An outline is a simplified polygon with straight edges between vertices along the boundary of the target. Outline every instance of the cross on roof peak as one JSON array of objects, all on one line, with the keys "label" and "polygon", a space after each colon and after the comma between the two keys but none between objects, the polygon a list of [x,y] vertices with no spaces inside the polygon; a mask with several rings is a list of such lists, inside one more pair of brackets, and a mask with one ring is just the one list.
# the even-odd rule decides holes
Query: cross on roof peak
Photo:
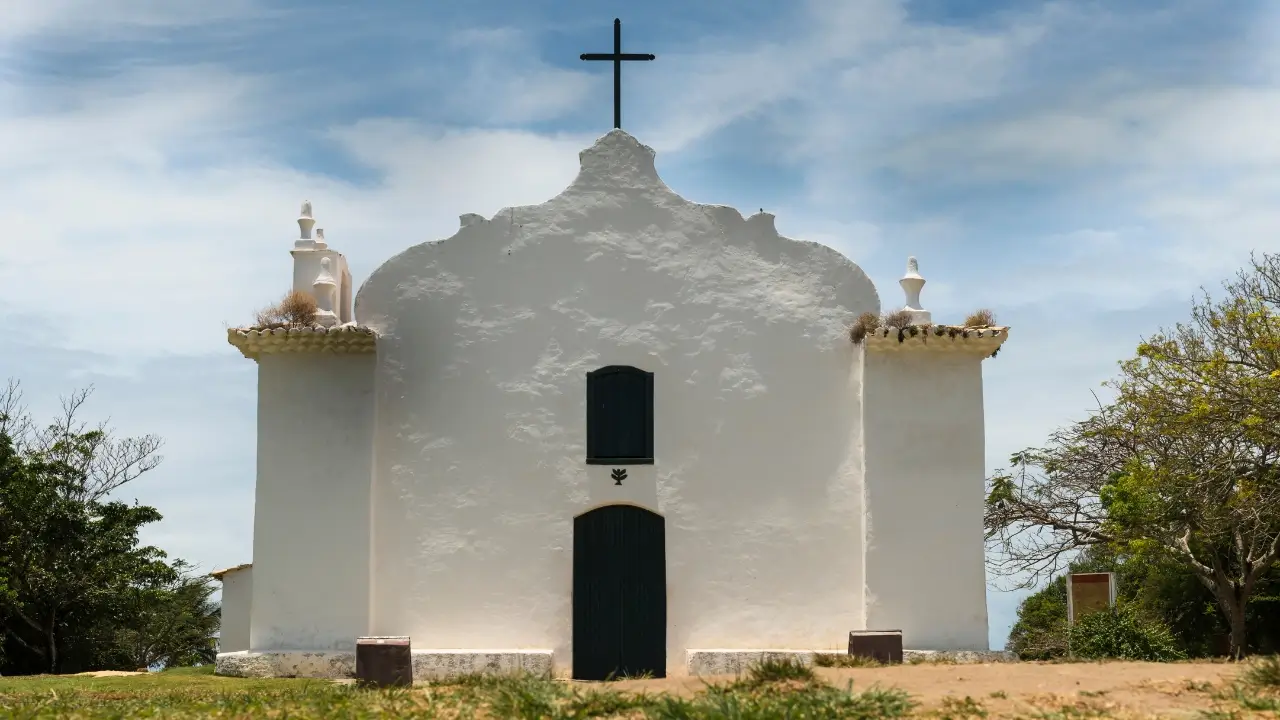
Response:
[{"label": "cross on roof peak", "polygon": [[614,47],[612,53],[585,53],[580,55],[580,59],[586,61],[613,61],[614,89],[614,129],[620,129],[621,103],[621,62],[626,61],[652,61],[657,57],[653,54],[621,53],[621,23],[620,19],[615,18],[613,28]]}]

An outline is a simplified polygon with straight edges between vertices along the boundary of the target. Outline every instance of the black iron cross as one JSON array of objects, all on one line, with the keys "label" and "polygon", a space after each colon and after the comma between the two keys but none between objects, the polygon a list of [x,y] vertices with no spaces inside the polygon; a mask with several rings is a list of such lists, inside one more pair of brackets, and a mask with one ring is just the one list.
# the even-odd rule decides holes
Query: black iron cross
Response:
[{"label": "black iron cross", "polygon": [[620,19],[614,19],[614,48],[613,53],[586,53],[580,55],[580,59],[586,61],[612,61],[614,78],[614,129],[620,128],[621,103],[621,61],[651,61],[657,57],[652,54],[645,54],[631,53],[625,54],[621,52],[621,26]]}]

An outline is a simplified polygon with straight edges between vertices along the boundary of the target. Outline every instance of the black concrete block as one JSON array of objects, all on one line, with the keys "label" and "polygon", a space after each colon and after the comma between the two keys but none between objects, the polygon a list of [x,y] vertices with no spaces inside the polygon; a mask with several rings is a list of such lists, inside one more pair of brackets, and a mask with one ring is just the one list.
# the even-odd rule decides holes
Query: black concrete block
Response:
[{"label": "black concrete block", "polygon": [[413,682],[410,637],[363,637],[356,640],[356,679],[358,684],[368,687],[402,687],[411,686]]},{"label": "black concrete block", "polygon": [[868,630],[864,631],[851,631],[849,636],[848,655],[873,659],[879,662],[887,664],[899,664],[903,662],[903,647],[902,632],[898,630],[891,630],[875,631]]}]

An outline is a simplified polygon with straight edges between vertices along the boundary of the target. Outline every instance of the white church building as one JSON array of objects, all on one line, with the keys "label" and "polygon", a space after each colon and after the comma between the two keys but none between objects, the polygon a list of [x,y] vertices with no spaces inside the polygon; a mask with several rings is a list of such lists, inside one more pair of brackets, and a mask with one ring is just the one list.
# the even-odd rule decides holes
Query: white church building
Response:
[{"label": "white church building", "polygon": [[357,637],[409,636],[417,678],[464,672],[519,670],[596,680],[610,673],[668,675],[732,671],[764,652],[845,652],[851,630],[901,630],[908,649],[986,651],[988,640],[983,533],[985,450],[982,364],[1007,338],[1007,328],[964,329],[934,323],[918,301],[923,282],[913,259],[902,284],[913,323],[852,341],[849,328],[861,314],[895,310],[858,266],[833,248],[779,236],[772,215],[690,202],[670,190],[656,174],[653,150],[617,129],[580,154],[581,170],[570,186],[544,204],[503,209],[490,219],[468,213],[452,238],[415,245],[383,263],[354,295],[345,257],[327,246],[306,204],[294,246],[293,288],[315,294],[321,312],[314,327],[229,329],[229,342],[258,365],[257,465],[252,562],[216,574],[224,582],[220,674],[350,677]]}]

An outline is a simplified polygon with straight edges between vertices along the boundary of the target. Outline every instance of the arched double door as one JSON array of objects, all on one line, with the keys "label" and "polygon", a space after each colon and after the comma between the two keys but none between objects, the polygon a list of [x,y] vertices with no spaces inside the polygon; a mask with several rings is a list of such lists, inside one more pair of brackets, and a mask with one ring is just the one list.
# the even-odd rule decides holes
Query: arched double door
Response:
[{"label": "arched double door", "polygon": [[608,505],[587,512],[574,519],[573,594],[573,678],[587,680],[603,680],[612,677],[645,675],[664,678],[666,661],[666,628],[665,521],[663,517],[643,508],[630,505]]}]

